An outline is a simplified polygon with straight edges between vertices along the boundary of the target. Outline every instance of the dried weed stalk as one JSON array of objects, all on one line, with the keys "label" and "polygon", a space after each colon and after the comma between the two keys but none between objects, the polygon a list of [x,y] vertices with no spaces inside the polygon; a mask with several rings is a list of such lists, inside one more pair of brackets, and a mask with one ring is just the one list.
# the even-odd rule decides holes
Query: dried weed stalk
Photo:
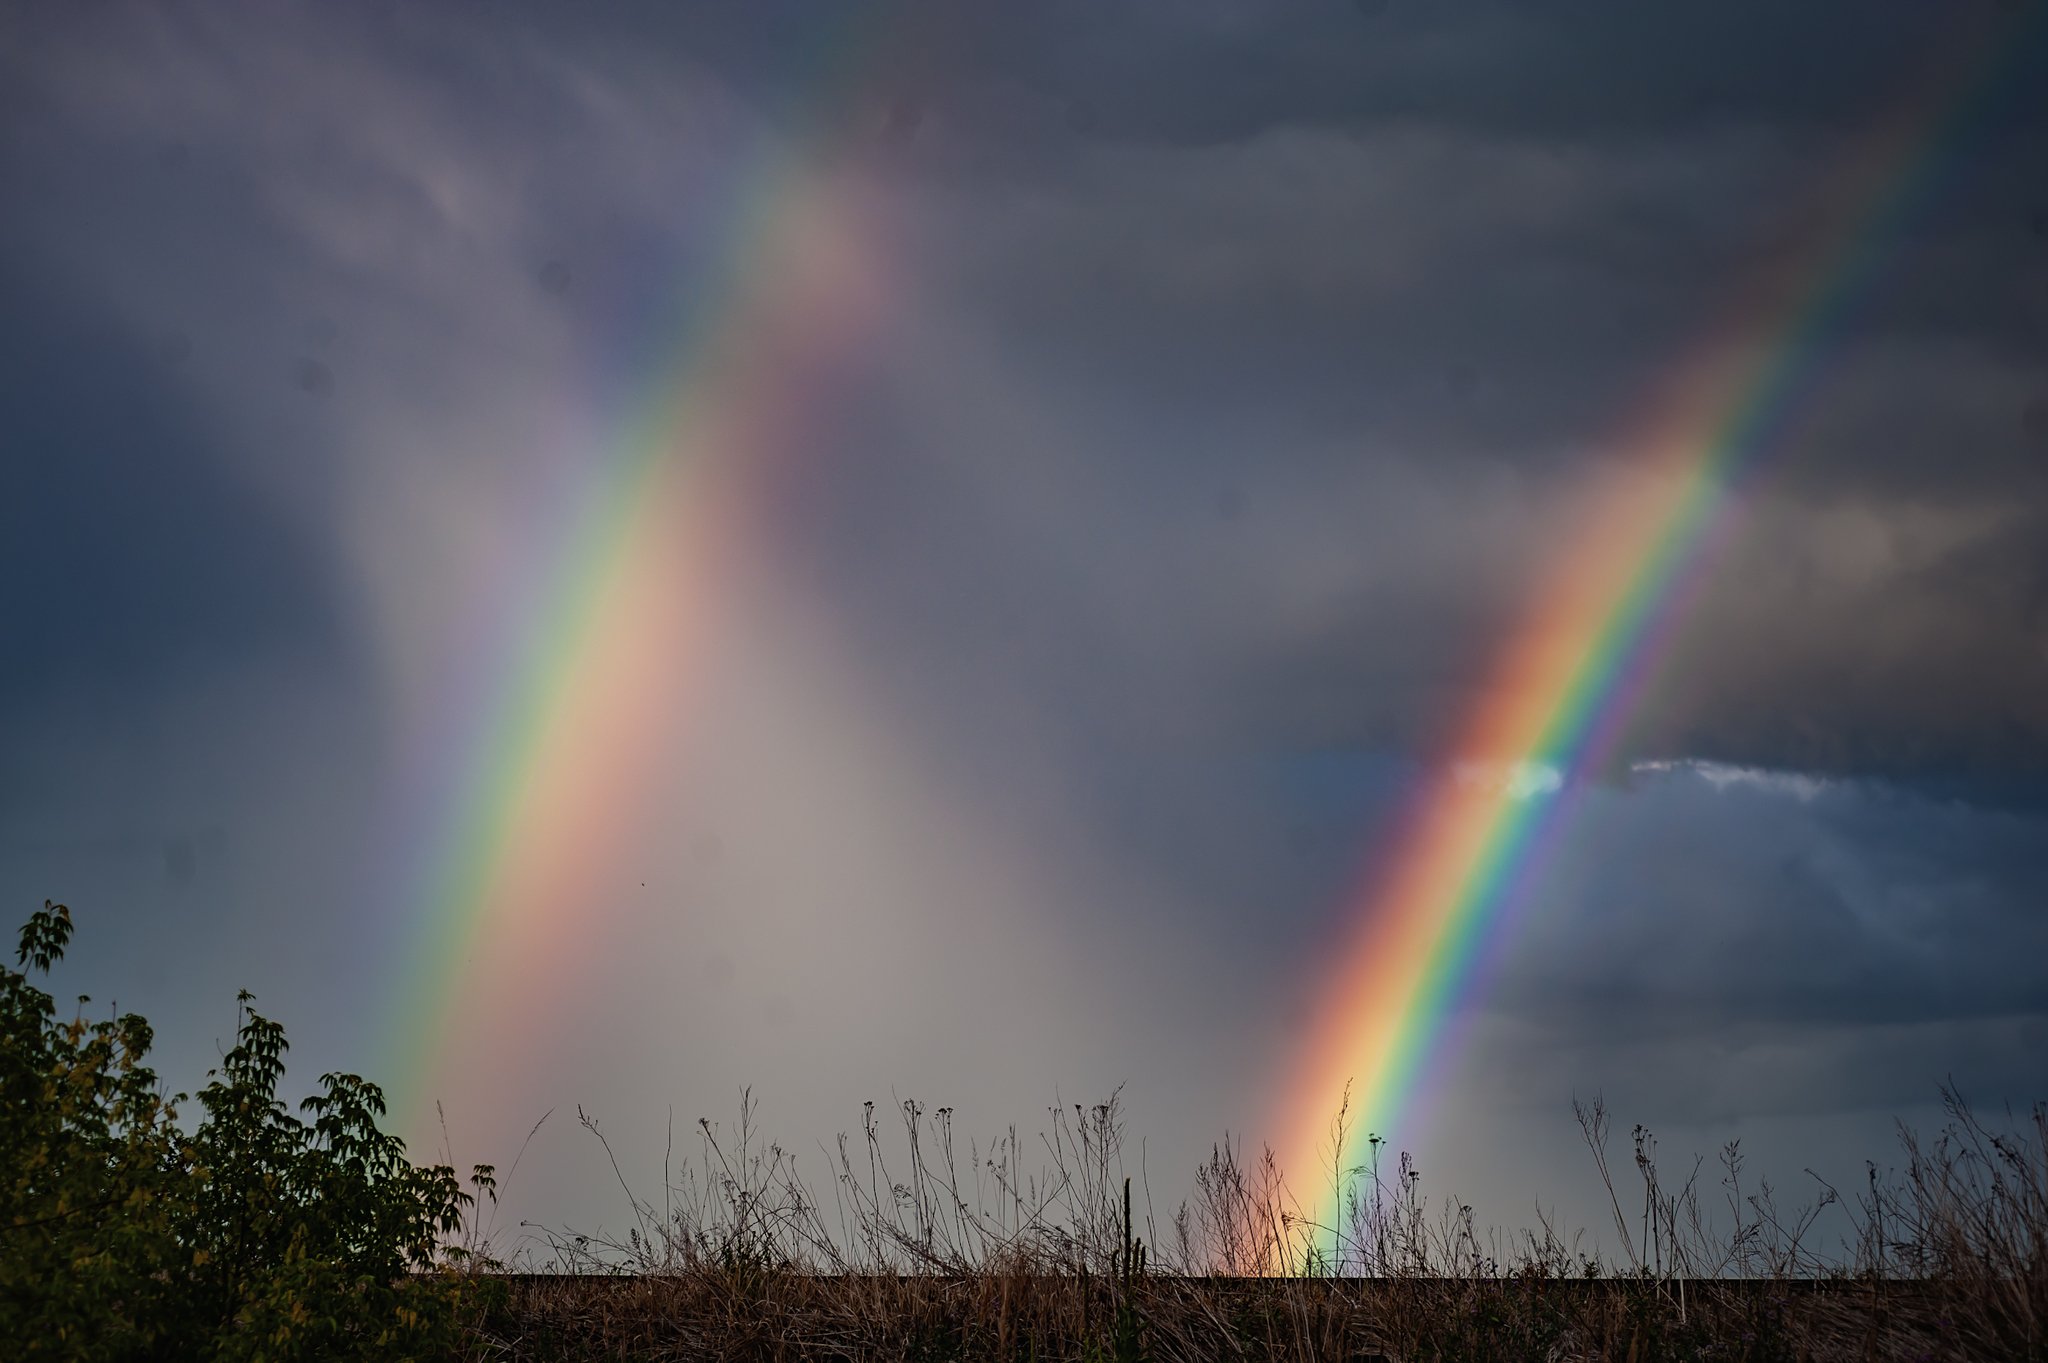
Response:
[{"label": "dried weed stalk", "polygon": [[[957,1139],[949,1109],[899,1104],[900,1137],[888,1138],[871,1104],[857,1133],[830,1150],[830,1196],[815,1195],[787,1150],[760,1137],[749,1098],[734,1129],[699,1123],[700,1157],[665,1179],[659,1208],[619,1180],[634,1213],[625,1240],[546,1230],[516,1254],[506,1303],[474,1340],[476,1355],[490,1358],[1156,1360],[1653,1360],[2048,1359],[2048,1108],[1994,1131],[1948,1092],[1949,1127],[1930,1143],[1902,1129],[1906,1167],[1872,1176],[1852,1207],[1822,1183],[1811,1201],[1786,1211],[1767,1182],[1747,1183],[1738,1146],[1721,1151],[1721,1197],[1708,1206],[1698,1161],[1675,1190],[1661,1176],[1653,1134],[1638,1126],[1630,1144],[1641,1195],[1618,1189],[1609,1157],[1610,1118],[1599,1100],[1574,1106],[1614,1214],[1620,1257],[1605,1265],[1551,1228],[1482,1239],[1463,1203],[1430,1207],[1405,1152],[1382,1174],[1377,1140],[1367,1167],[1331,1170],[1338,1226],[1304,1217],[1270,1151],[1249,1159],[1230,1139],[1216,1144],[1158,1246],[1149,1209],[1134,1208],[1116,1095],[1095,1107],[1059,1106],[1034,1144],[1010,1130],[986,1148]],[[1848,1212],[1854,1233],[1833,1258],[1818,1245],[1817,1220],[1830,1205]]]}]

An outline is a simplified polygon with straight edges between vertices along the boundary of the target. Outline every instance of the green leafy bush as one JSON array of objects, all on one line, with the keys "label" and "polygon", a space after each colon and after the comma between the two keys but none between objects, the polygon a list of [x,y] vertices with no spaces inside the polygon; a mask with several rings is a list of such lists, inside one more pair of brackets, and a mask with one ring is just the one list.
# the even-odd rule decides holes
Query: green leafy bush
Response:
[{"label": "green leafy bush", "polygon": [[[47,903],[22,929],[16,970],[0,967],[0,1341],[12,1358],[82,1360],[140,1358],[178,1360],[409,1359],[457,1355],[489,1284],[462,1273],[464,1255],[448,1246],[474,1199],[449,1167],[411,1165],[398,1138],[377,1129],[386,1107],[378,1087],[352,1074],[327,1074],[296,1117],[276,1095],[288,1046],[281,1026],[255,1012],[244,992],[237,1041],[197,1098],[204,1116],[189,1135],[178,1126],[176,1105],[143,1062],[153,1037],[144,1018],[58,1022],[54,1000],[28,980],[60,959],[73,931],[68,909]],[[470,1183],[485,1194],[495,1192],[490,1166],[476,1166]]]}]

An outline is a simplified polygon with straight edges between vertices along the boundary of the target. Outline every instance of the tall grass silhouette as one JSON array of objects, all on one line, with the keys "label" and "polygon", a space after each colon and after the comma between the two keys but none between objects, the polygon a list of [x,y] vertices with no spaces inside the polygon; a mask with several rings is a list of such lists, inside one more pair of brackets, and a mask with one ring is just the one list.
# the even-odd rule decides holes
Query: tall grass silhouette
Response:
[{"label": "tall grass silhouette", "polygon": [[[53,998],[30,983],[60,960],[73,930],[68,910],[48,903],[22,930],[15,971],[0,966],[0,1341],[7,1359],[380,1359],[1141,1360],[1693,1360],[2048,1359],[2048,1105],[1988,1121],[1945,1087],[1946,1125],[1931,1137],[1900,1127],[1900,1164],[1869,1167],[1864,1187],[1789,1205],[1727,1145],[1710,1180],[1701,1159],[1675,1184],[1660,1169],[1655,1135],[1637,1125],[1621,1151],[1601,1101],[1573,1105],[1614,1220],[1611,1258],[1585,1252],[1583,1231],[1481,1229],[1464,1203],[1425,1197],[1413,1158],[1368,1137],[1368,1163],[1318,1172],[1328,1183],[1300,1198],[1272,1152],[1223,1139],[1195,1171],[1189,1196],[1159,1216],[1143,1168],[1131,1172],[1118,1093],[1093,1106],[1058,1104],[1029,1139],[1012,1127],[986,1144],[958,1132],[951,1109],[907,1101],[885,1114],[870,1103],[812,1182],[788,1149],[764,1136],[748,1093],[731,1127],[703,1120],[680,1159],[671,1140],[658,1192],[636,1191],[595,1116],[576,1114],[614,1173],[630,1213],[624,1235],[527,1225],[503,1248],[474,1204],[498,1202],[494,1170],[477,1165],[466,1191],[449,1165],[415,1166],[376,1124],[384,1109],[375,1085],[331,1073],[297,1118],[275,1097],[287,1047],[282,1028],[248,1009],[189,1132],[145,1061],[153,1036],[142,1017],[61,1021]],[[1348,1109],[1334,1114],[1330,1149],[1346,1149]],[[1304,1215],[1302,1206],[1337,1207],[1334,1225]],[[1849,1227],[1828,1249],[1822,1216]]]},{"label": "tall grass silhouette", "polygon": [[[1035,1142],[1010,1129],[986,1149],[956,1135],[950,1110],[902,1102],[889,1134],[873,1106],[833,1150],[828,1189],[806,1183],[789,1151],[760,1135],[749,1096],[733,1128],[699,1122],[697,1156],[675,1168],[658,1206],[619,1180],[633,1217],[624,1238],[541,1228],[513,1255],[506,1306],[486,1323],[478,1346],[512,1357],[605,1356],[660,1358],[1628,1360],[1677,1359],[2048,1359],[2048,1107],[1992,1126],[1946,1088],[1948,1126],[1930,1140],[1902,1127],[1900,1168],[1871,1167],[1867,1186],[1846,1197],[1826,1185],[1796,1206],[1747,1173],[1738,1144],[1723,1148],[1711,1189],[1699,1161],[1675,1188],[1660,1169],[1654,1134],[1636,1126],[1617,1160],[1609,1112],[1599,1100],[1573,1105],[1615,1218],[1612,1260],[1583,1252],[1584,1232],[1483,1230],[1460,1201],[1430,1202],[1408,1153],[1361,1168],[1333,1168],[1343,1225],[1310,1222],[1271,1152],[1220,1141],[1194,1175],[1192,1194],[1161,1220],[1124,1166],[1125,1134],[1117,1094],[1096,1106],[1056,1106]],[[1820,1230],[1831,1209],[1850,1227],[1829,1251]],[[597,1122],[581,1120],[609,1153]]]}]

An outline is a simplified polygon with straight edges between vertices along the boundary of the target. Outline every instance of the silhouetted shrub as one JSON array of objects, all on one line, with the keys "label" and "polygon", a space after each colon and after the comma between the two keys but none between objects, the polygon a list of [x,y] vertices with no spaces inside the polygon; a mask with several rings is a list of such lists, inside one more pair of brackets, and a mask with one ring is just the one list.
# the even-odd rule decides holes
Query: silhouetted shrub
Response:
[{"label": "silhouetted shrub", "polygon": [[[0,1336],[11,1358],[81,1360],[140,1358],[174,1360],[408,1359],[456,1353],[490,1283],[464,1275],[461,1253],[443,1248],[474,1200],[447,1166],[413,1166],[398,1138],[377,1129],[386,1108],[379,1088],[355,1075],[327,1074],[296,1117],[276,1095],[288,1044],[281,1026],[255,1012],[244,992],[236,1042],[198,1098],[204,1117],[190,1134],[176,1123],[181,1095],[166,1097],[145,1061],[153,1034],[141,1016],[59,1022],[53,999],[28,980],[60,960],[73,928],[68,909],[47,903],[22,929],[16,970],[0,967]],[[471,1184],[492,1191],[492,1170],[478,1165]]]}]

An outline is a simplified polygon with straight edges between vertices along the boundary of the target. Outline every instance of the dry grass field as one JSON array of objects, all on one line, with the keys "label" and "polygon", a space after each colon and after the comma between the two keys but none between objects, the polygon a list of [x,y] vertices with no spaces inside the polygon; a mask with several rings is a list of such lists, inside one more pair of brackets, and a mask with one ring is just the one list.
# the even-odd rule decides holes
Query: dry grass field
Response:
[{"label": "dry grass field", "polygon": [[[2048,1359],[2048,1109],[1997,1127],[1951,1096],[1949,1126],[1932,1140],[1902,1132],[1901,1169],[1848,1195],[1782,1211],[1767,1185],[1744,1188],[1739,1152],[1725,1150],[1719,1219],[1707,1212],[1697,1176],[1675,1191],[1662,1185],[1647,1132],[1634,1133],[1634,1176],[1619,1187],[1609,1166],[1608,1115],[1595,1104],[1579,1116],[1612,1198],[1620,1262],[1576,1257],[1551,1227],[1512,1236],[1477,1231],[1468,1208],[1427,1206],[1407,1165],[1346,1174],[1340,1226],[1305,1218],[1274,1164],[1220,1146],[1199,1175],[1194,1196],[1161,1225],[1136,1210],[1118,1164],[1121,1135],[1115,1102],[1062,1114],[1044,1140],[1044,1166],[1027,1176],[1014,1132],[991,1151],[955,1149],[948,1112],[903,1106],[903,1142],[884,1142],[871,1108],[861,1139],[841,1139],[832,1188],[820,1196],[802,1182],[785,1150],[757,1138],[744,1111],[737,1131],[701,1128],[702,1154],[677,1172],[659,1204],[632,1197],[637,1220],[621,1241],[548,1231],[500,1281],[500,1297],[475,1334],[476,1356],[511,1359],[1478,1360]],[[1831,1257],[1812,1246],[1817,1215],[1833,1201],[1849,1214],[1856,1242]],[[909,1153],[890,1167],[884,1147]]]}]

